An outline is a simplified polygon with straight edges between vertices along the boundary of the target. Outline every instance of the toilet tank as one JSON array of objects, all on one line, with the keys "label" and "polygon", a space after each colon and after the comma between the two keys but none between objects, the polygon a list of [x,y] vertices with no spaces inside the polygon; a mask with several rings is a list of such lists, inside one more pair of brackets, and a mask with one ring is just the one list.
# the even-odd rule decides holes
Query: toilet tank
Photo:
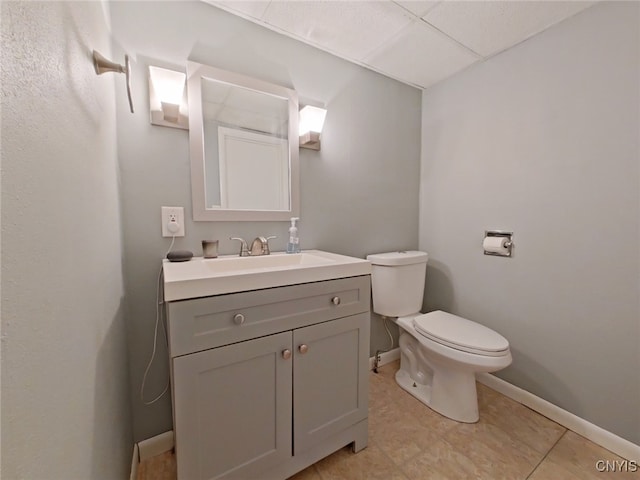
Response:
[{"label": "toilet tank", "polygon": [[428,259],[427,253],[418,251],[401,251],[368,255],[367,259],[372,265],[371,281],[372,285],[373,309],[375,313],[390,317],[404,316],[420,312],[422,305],[424,290],[426,267]]}]

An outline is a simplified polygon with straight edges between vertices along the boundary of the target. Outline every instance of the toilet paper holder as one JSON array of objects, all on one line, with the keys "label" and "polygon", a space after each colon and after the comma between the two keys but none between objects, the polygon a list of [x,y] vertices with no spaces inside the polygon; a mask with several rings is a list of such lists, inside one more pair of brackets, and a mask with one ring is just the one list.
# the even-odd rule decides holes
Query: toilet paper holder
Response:
[{"label": "toilet paper holder", "polygon": [[[483,243],[484,254],[487,255],[508,257],[512,257],[513,241],[512,242],[513,232],[498,230],[485,230],[485,237]],[[496,243],[496,239],[500,240],[504,239],[507,241]],[[496,244],[502,245],[500,247],[496,247]],[[492,244],[489,248],[488,244]]]}]

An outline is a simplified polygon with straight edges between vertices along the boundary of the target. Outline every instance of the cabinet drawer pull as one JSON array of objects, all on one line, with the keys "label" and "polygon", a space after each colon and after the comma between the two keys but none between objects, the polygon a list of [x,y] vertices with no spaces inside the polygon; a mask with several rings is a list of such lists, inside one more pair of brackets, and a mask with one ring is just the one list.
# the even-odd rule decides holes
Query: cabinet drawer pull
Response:
[{"label": "cabinet drawer pull", "polygon": [[307,353],[309,348],[306,344],[303,344],[299,346],[299,351],[301,354],[305,354]]},{"label": "cabinet drawer pull", "polygon": [[245,320],[245,316],[242,314],[239,313],[234,315],[233,320],[237,325],[239,325],[243,324]]},{"label": "cabinet drawer pull", "polygon": [[341,300],[339,296],[334,296],[331,300],[331,302],[335,305],[339,305],[341,302]]},{"label": "cabinet drawer pull", "polygon": [[291,358],[291,350],[287,349],[286,349],[282,351],[282,357],[286,360],[290,358]]}]

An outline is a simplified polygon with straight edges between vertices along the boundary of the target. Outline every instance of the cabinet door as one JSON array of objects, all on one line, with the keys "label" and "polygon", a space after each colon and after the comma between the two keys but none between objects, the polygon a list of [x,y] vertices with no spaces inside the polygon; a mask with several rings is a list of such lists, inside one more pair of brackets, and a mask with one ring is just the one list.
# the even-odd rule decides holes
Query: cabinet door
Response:
[{"label": "cabinet door", "polygon": [[294,453],[297,454],[317,444],[326,438],[366,418],[368,414],[368,373],[369,327],[370,315],[364,313],[295,330],[293,340],[295,360],[294,367]]},{"label": "cabinet door", "polygon": [[174,404],[178,480],[231,479],[260,478],[260,472],[291,458],[292,356],[283,355],[284,350],[291,350],[291,331],[179,357],[173,359],[174,375]]}]

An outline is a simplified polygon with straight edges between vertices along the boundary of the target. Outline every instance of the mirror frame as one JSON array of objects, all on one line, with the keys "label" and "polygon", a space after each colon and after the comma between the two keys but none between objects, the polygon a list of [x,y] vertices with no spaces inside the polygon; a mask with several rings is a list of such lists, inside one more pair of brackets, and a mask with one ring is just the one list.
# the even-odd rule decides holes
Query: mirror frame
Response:
[{"label": "mirror frame", "polygon": [[[299,216],[300,207],[299,170],[298,101],[297,91],[240,74],[223,70],[188,60],[187,65],[187,79],[189,110],[189,140],[191,171],[191,181],[193,221],[287,221],[292,217]],[[205,176],[204,127],[201,81],[202,77],[283,98],[288,101],[289,120],[288,129],[290,194],[290,210],[249,210],[215,209],[207,208],[206,203]]]}]

